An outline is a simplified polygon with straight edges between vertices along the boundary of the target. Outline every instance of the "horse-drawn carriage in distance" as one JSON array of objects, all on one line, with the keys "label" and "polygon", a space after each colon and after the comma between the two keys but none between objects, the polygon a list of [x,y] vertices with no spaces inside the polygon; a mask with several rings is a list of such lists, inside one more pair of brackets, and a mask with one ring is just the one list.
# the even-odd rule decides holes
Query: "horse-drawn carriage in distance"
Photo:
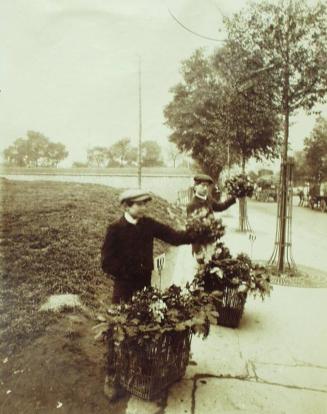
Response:
[{"label": "horse-drawn carriage in distance", "polygon": [[278,182],[276,178],[272,175],[266,175],[259,177],[256,181],[254,193],[254,199],[258,201],[266,202],[271,201],[277,201]]},{"label": "horse-drawn carriage in distance", "polygon": [[316,184],[310,184],[308,194],[308,203],[311,208],[314,209],[316,208],[321,210],[323,212],[327,212],[327,182],[319,184],[315,183]]}]

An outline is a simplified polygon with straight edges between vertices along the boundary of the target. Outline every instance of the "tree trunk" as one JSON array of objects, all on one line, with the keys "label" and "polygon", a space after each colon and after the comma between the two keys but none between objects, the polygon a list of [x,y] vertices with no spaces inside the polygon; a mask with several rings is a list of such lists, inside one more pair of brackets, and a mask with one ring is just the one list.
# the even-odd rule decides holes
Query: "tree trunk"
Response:
[{"label": "tree trunk", "polygon": [[288,147],[289,129],[289,72],[288,61],[285,68],[285,79],[283,99],[284,117],[284,138],[282,154],[281,173],[280,205],[279,224],[279,232],[280,230],[279,239],[277,265],[278,272],[280,273],[284,272],[286,230],[287,201],[288,188],[287,175]]},{"label": "tree trunk", "polygon": [[[248,223],[247,210],[247,202],[246,197],[244,197],[239,199],[239,231],[241,232],[245,232],[249,230],[250,230]],[[246,157],[242,156],[242,173],[245,174],[245,158]]]}]

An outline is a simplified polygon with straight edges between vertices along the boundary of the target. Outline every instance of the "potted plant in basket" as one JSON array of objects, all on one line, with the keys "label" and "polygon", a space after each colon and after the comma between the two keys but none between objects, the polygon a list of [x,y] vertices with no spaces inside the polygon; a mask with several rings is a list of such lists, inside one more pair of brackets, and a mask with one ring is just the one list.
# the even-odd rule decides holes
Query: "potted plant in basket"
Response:
[{"label": "potted plant in basket", "polygon": [[220,293],[207,294],[201,287],[187,285],[183,290],[179,287],[173,285],[164,291],[149,287],[136,293],[130,302],[119,305],[115,305],[108,310],[107,321],[97,326],[110,344],[109,354],[116,356],[110,362],[115,364],[116,379],[126,390],[139,397],[149,400],[154,398],[171,384],[179,379],[184,375],[189,358],[190,347],[192,334],[199,334],[205,338],[209,333],[210,321],[214,323],[218,315],[213,305]]},{"label": "potted plant in basket", "polygon": [[[241,254],[233,258],[229,250],[220,240],[224,233],[224,227],[220,219],[215,218],[214,214],[209,214],[201,209],[191,215],[188,219],[187,226],[194,231],[203,236],[202,246],[198,251],[201,257],[198,261],[198,267],[193,284],[200,286],[208,293],[215,291],[220,291],[223,295],[216,304],[216,308],[219,313],[218,323],[225,326],[236,327],[238,326],[243,313],[246,300],[248,293],[256,294],[260,294],[262,299],[270,293],[271,288],[268,270],[264,267],[253,263],[248,256]],[[247,178],[242,175],[230,180],[230,193],[237,197],[241,196],[250,195],[253,188],[251,184]]]},{"label": "potted plant in basket", "polygon": [[216,242],[216,250],[209,261],[199,266],[198,271],[195,277],[195,283],[204,288],[205,292],[218,291],[222,292],[222,300],[217,302],[218,318],[218,324],[231,327],[237,327],[242,317],[248,292],[254,295],[259,294],[263,301],[264,297],[270,294],[271,289],[269,273],[266,267],[253,263],[248,256],[244,254],[240,254],[233,258],[228,249],[220,242]]}]

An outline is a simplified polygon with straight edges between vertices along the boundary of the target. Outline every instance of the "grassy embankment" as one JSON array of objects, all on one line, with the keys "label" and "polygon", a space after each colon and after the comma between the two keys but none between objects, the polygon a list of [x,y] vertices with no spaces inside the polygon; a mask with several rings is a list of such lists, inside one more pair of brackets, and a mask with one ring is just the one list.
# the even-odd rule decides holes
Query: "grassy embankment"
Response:
[{"label": "grassy embankment", "polygon": [[[60,316],[51,313],[37,312],[40,306],[50,294],[67,293],[79,294],[89,309],[96,311],[100,306],[100,298],[109,298],[111,283],[100,268],[100,250],[107,225],[120,216],[122,211],[118,201],[119,190],[99,185],[46,182],[18,182],[1,179],[2,204],[0,249],[1,247],[2,265],[0,284],[0,351],[6,350],[6,354],[43,333],[46,326]],[[176,219],[169,212],[179,213],[165,201],[156,197],[151,204],[150,215],[172,225]],[[155,254],[161,253],[168,248],[160,242],[155,242]]]}]

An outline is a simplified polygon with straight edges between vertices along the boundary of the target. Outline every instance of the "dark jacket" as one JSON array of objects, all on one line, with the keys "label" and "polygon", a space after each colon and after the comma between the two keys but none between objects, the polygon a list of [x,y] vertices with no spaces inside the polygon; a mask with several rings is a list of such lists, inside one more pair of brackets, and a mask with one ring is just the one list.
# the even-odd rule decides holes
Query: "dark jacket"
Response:
[{"label": "dark jacket", "polygon": [[148,217],[141,218],[136,225],[129,223],[124,216],[108,226],[101,253],[102,264],[102,268],[104,272],[111,275],[118,280],[132,280],[135,278],[141,278],[145,275],[148,275],[153,269],[153,239],[157,238],[170,244],[174,245],[189,244],[194,242],[194,238],[186,231],[176,231],[170,227]]},{"label": "dark jacket", "polygon": [[206,198],[208,199],[204,200],[196,196],[194,196],[190,203],[187,206],[187,215],[189,216],[195,211],[202,208],[206,208],[208,211],[208,213],[218,212],[226,210],[228,208],[236,202],[236,200],[233,196],[229,198],[223,202],[219,202],[211,198]]}]

